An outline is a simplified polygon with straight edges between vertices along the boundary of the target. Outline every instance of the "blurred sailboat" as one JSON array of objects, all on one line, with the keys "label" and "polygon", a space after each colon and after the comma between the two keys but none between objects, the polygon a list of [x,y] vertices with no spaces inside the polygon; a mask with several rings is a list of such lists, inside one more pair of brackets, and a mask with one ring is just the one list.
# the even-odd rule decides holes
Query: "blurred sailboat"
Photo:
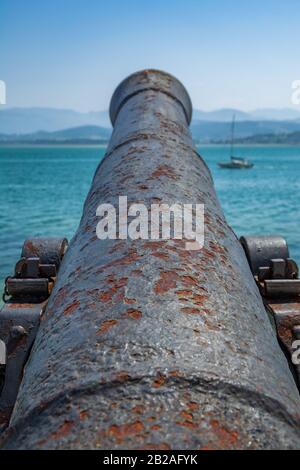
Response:
[{"label": "blurred sailboat", "polygon": [[235,119],[235,114],[233,117],[231,131],[231,137],[230,156],[230,160],[227,162],[219,162],[218,164],[220,168],[229,169],[247,169],[251,168],[255,165],[254,164],[243,158],[241,158],[233,156],[234,141]]}]

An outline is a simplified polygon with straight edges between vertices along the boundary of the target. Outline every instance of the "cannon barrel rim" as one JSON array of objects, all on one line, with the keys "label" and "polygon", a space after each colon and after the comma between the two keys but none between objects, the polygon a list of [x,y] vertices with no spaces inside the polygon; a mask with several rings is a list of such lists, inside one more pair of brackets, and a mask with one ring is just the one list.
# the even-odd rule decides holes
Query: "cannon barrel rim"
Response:
[{"label": "cannon barrel rim", "polygon": [[149,69],[147,70],[141,70],[130,75],[119,84],[114,92],[110,103],[109,114],[112,125],[114,125],[120,110],[128,100],[139,93],[151,90],[158,92],[164,93],[171,97],[181,105],[187,120],[188,126],[191,122],[192,116],[192,103],[189,95],[183,84],[175,77],[163,71],[154,69]]}]

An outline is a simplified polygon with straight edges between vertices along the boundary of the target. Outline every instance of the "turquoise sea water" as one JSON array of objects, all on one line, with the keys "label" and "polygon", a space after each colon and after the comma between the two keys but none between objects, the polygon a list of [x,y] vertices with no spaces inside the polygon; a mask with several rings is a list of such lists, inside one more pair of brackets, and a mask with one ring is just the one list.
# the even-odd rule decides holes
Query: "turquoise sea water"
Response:
[{"label": "turquoise sea water", "polygon": [[[23,241],[29,236],[66,236],[70,239],[74,233],[80,220],[84,201],[97,165],[105,153],[105,149],[91,147],[5,148],[1,147],[0,153],[0,283],[12,270],[19,256]],[[292,256],[300,263],[300,147],[237,147],[234,153],[238,156],[247,157],[256,164],[253,169],[243,171],[218,169],[217,161],[228,159],[229,151],[227,147],[215,146],[202,146],[199,150],[211,169],[217,192],[227,219],[237,234],[280,234],[287,238]]]}]

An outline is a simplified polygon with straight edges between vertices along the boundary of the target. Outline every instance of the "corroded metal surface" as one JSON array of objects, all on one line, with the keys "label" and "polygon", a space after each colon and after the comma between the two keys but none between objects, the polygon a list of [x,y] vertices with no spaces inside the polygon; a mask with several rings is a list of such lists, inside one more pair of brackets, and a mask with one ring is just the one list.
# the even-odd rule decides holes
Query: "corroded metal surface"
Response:
[{"label": "corroded metal surface", "polygon": [[1,390],[0,403],[0,428],[7,426],[11,414],[14,406],[18,391],[22,378],[24,366],[35,338],[44,304],[26,304],[10,303],[4,305],[0,313],[0,339],[6,344],[6,363],[3,390]]},{"label": "corroded metal surface", "polygon": [[[97,169],[84,209],[80,225],[65,256],[29,361],[8,431],[2,441],[3,448],[47,448],[171,449],[300,448],[299,414],[300,404],[298,391],[265,310],[242,248],[226,222],[216,196],[209,171],[195,150],[188,127],[189,115],[186,111],[189,98],[174,77],[159,72],[145,71],[134,75],[134,83],[143,83],[137,94],[132,92],[132,78],[123,83],[111,105],[114,129],[106,156]],[[118,204],[118,195],[128,195],[128,203],[135,202],[194,203],[205,203],[205,247],[199,251],[186,251],[184,241],[111,240],[101,241],[96,238],[96,208],[101,203]]]},{"label": "corroded metal surface", "polygon": [[[14,276],[6,277],[4,299],[6,303],[0,311],[0,338],[5,344],[6,357],[5,366],[2,370],[0,388],[0,429],[4,429],[8,425],[22,379],[24,369],[37,333],[41,317],[46,305],[46,300],[50,295],[60,263],[67,249],[68,243],[67,239],[49,238],[28,239],[24,242],[20,260],[16,263]],[[41,264],[44,262],[53,264]]]},{"label": "corroded metal surface", "polygon": [[254,275],[257,275],[260,267],[270,267],[271,260],[275,258],[280,258],[285,259],[289,258],[289,251],[286,241],[282,236],[267,235],[263,236],[251,236],[241,237],[240,241],[245,251],[251,270]]},{"label": "corroded metal surface", "polygon": [[29,258],[32,257],[38,257],[41,264],[54,264],[58,268],[65,253],[67,249],[68,245],[68,240],[65,238],[59,238],[49,237],[47,238],[32,238],[25,240],[22,250],[21,257]]},{"label": "corroded metal surface", "polygon": [[274,301],[274,299],[265,299],[266,304],[271,311],[274,317],[276,324],[278,335],[288,351],[291,355],[293,351],[292,345],[293,339],[293,328],[300,325],[300,301],[299,297],[288,302],[286,299],[279,299],[278,301]]}]

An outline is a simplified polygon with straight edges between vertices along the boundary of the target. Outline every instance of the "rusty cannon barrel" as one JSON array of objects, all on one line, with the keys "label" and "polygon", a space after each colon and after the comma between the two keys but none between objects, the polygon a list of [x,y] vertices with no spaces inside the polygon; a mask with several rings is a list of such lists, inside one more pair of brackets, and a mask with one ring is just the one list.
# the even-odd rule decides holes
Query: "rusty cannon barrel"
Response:
[{"label": "rusty cannon barrel", "polygon": [[[300,409],[299,393],[285,356],[280,347],[240,243],[226,222],[215,192],[210,172],[194,146],[189,128],[192,112],[191,101],[185,89],[174,77],[161,71],[147,70],[130,75],[116,90],[111,101],[110,114],[114,130],[105,156],[99,165],[86,200],[80,225],[63,259],[59,274],[45,312],[27,365],[9,426],[2,439],[2,448],[9,449],[272,449],[300,447],[299,413]],[[126,237],[126,218],[121,217],[120,198],[123,204],[127,196],[127,204],[143,204],[149,208],[155,204],[204,204],[204,246],[200,249],[187,249],[185,237],[160,239]],[[97,236],[100,203],[116,207],[116,217],[120,218],[114,239]]]}]

